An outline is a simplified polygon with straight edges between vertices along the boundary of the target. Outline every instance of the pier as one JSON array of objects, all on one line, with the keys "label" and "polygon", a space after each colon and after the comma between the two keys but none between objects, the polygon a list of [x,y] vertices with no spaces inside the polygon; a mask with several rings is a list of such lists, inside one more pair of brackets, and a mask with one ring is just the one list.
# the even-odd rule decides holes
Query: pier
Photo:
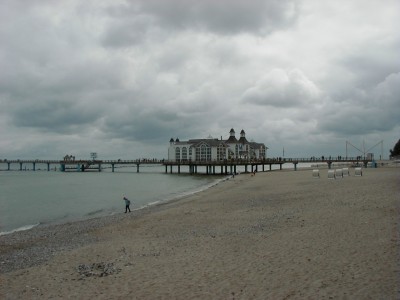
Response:
[{"label": "pier", "polygon": [[165,173],[168,173],[168,167],[169,169],[169,173],[174,173],[174,167],[176,173],[180,174],[183,167],[187,167],[190,174],[198,174],[198,167],[205,167],[207,175],[213,175],[236,174],[239,166],[244,167],[245,173],[261,172],[272,171],[272,166],[279,166],[279,170],[282,170],[284,164],[292,164],[294,169],[297,170],[297,165],[300,163],[320,163],[326,164],[329,169],[331,169],[333,163],[348,163],[356,165],[360,165],[367,167],[369,163],[373,161],[372,159],[358,157],[354,158],[347,158],[341,157],[324,159],[326,158],[316,158],[311,158],[268,158],[260,160],[239,160],[207,161],[166,161],[162,164],[165,166]]},{"label": "pier", "polygon": [[[6,160],[0,160],[0,171],[6,171],[17,170],[22,171],[27,170],[36,171],[36,166],[40,164],[47,166],[47,171],[57,170],[63,172],[83,172],[94,171],[101,172],[105,168],[111,168],[113,173],[118,166],[128,165],[136,167],[136,171],[139,172],[141,165],[161,165],[165,160],[142,160],[138,159],[134,160],[120,160],[122,159],[114,160],[77,160],[73,159],[69,160],[19,160]],[[17,165],[17,169],[11,169],[11,165]]]},{"label": "pier", "polygon": [[175,173],[179,174],[183,173],[196,174],[200,174],[199,167],[208,175],[215,175],[234,174],[238,173],[238,167],[244,168],[244,173],[262,172],[271,171],[273,166],[278,166],[281,171],[284,164],[292,164],[295,171],[299,163],[311,163],[326,164],[329,169],[331,168],[333,163],[349,163],[366,167],[370,163],[374,161],[370,158],[358,157],[349,158],[340,156],[335,158],[331,157],[327,158],[322,157],[320,158],[268,158],[260,160],[243,160],[239,159],[233,160],[207,161],[193,161],[189,160],[179,161],[157,160],[159,159],[113,160],[77,160],[73,159],[65,160],[9,160],[5,159],[0,161],[0,171],[36,171],[39,164],[46,166],[47,171],[76,172],[100,172],[105,169],[110,169],[113,173],[116,168],[124,166],[133,166],[139,174],[141,166],[150,165],[157,165],[165,167],[165,173]]}]

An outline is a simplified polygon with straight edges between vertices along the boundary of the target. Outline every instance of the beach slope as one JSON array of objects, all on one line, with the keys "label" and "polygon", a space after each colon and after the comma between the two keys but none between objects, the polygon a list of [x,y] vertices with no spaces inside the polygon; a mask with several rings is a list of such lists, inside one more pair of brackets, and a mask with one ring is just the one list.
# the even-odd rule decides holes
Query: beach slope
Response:
[{"label": "beach slope", "polygon": [[313,178],[311,170],[258,173],[254,176],[242,174],[195,195],[143,210],[111,217],[42,228],[0,237],[1,263],[0,298],[5,299],[48,299],[52,298],[105,299],[331,299],[400,299],[399,246],[399,190],[400,168],[363,169],[363,176],[351,176],[338,179],[328,179],[326,170],[321,170],[321,178]]}]

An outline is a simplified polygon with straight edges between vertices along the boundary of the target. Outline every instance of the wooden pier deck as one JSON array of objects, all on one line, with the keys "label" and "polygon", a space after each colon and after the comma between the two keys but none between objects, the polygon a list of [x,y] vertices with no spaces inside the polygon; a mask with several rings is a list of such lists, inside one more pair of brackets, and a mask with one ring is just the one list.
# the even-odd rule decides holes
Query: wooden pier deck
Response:
[{"label": "wooden pier deck", "polygon": [[[210,175],[230,174],[237,173],[239,167],[244,168],[244,173],[272,171],[272,166],[278,166],[281,171],[284,164],[293,164],[294,170],[297,170],[298,163],[305,163],[326,164],[330,169],[333,163],[350,163],[366,166],[373,160],[360,157],[347,158],[343,157],[331,158],[316,158],[284,158],[276,159],[268,158],[260,160],[232,160],[210,161],[172,161],[152,159],[119,160],[23,160],[0,160],[0,171],[4,171],[17,170],[22,171],[27,170],[36,171],[37,165],[47,165],[47,171],[56,170],[64,172],[80,172],[95,171],[99,172],[109,167],[113,173],[116,168],[123,166],[132,166],[136,168],[136,172],[140,173],[140,166],[147,165],[157,165],[165,167],[165,173],[180,173],[185,172],[183,168],[187,169],[187,173],[194,174],[200,174],[199,169],[205,170],[205,174]],[[17,169],[10,167],[17,164]]]},{"label": "wooden pier deck", "polygon": [[273,166],[278,165],[280,170],[282,170],[284,164],[293,164],[294,170],[297,170],[297,165],[300,163],[325,163],[330,170],[333,163],[348,163],[360,165],[367,167],[368,163],[372,161],[372,160],[364,158],[344,158],[340,157],[340,158],[319,159],[315,158],[295,158],[273,159],[251,160],[234,160],[212,161],[166,161],[162,164],[165,166],[165,171],[167,174],[169,166],[169,173],[174,173],[174,168],[176,168],[179,175],[182,167],[188,167],[190,174],[198,174],[198,167],[204,167],[207,175],[226,174],[236,174],[239,166],[244,167],[245,173],[262,172],[271,171]]},{"label": "wooden pier deck", "polygon": [[[140,165],[162,165],[165,160],[142,160],[138,159],[134,160],[120,160],[122,159],[114,160],[38,160],[40,159],[32,160],[6,160],[0,160],[0,171],[11,171],[11,166],[16,164],[20,168],[16,170],[22,171],[27,170],[27,166],[31,166],[29,170],[36,171],[36,166],[40,164],[47,165],[47,171],[56,170],[64,172],[71,171],[81,172],[92,171],[100,171],[105,168],[111,168],[114,173],[115,168],[119,166],[126,165],[135,166],[138,173]],[[4,170],[1,166],[6,165],[6,167]]]}]

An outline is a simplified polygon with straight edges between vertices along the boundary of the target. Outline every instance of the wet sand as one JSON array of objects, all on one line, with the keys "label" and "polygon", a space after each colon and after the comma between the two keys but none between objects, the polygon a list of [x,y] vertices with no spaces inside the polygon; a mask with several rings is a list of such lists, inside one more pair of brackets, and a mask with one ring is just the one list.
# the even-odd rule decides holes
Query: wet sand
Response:
[{"label": "wet sand", "polygon": [[321,178],[312,178],[312,170],[258,173],[254,176],[243,174],[197,194],[175,201],[127,214],[30,230],[0,237],[0,299],[55,299],[59,298],[98,299],[370,299],[400,299],[400,244],[399,240],[400,216],[400,168],[386,168],[364,169],[361,177],[354,177],[354,169],[350,169],[350,176],[338,179],[328,179],[327,170],[320,170]]}]

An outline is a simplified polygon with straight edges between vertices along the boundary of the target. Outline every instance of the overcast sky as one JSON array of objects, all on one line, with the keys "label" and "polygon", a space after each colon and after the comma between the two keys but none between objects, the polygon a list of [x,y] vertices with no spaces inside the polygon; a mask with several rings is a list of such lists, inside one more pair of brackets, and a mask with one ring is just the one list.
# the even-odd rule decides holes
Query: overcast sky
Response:
[{"label": "overcast sky", "polygon": [[[170,138],[182,140],[211,137],[228,139],[231,127],[236,131],[236,137],[244,128],[248,140],[265,143],[268,148],[267,157],[282,156],[284,147],[286,157],[333,156],[346,154],[346,140],[362,151],[375,146],[370,152],[380,155],[383,143],[383,156],[387,156],[400,137],[400,36],[398,28],[400,17],[400,0],[342,0],[332,1],[310,0],[143,0],[128,1],[110,0],[80,1],[15,0],[0,2],[0,158],[61,159],[66,153],[80,158],[90,158],[90,152],[97,152],[100,159],[166,158]],[[348,154],[352,156],[360,155],[359,151],[349,145]]]}]

